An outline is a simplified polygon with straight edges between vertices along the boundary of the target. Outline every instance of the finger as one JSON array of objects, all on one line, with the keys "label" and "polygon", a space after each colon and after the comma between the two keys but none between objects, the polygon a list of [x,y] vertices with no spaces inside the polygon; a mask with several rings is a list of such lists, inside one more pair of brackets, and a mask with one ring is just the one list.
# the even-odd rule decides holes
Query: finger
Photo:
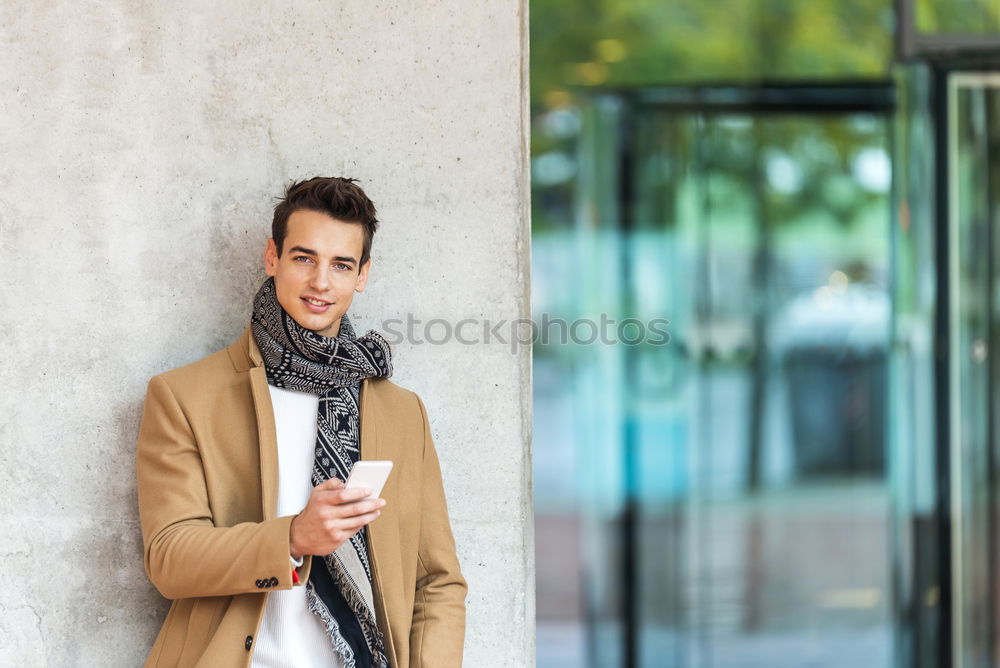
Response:
[{"label": "finger", "polygon": [[380,516],[380,511],[376,510],[374,511],[348,518],[344,518],[336,521],[336,525],[342,530],[350,530],[359,529],[373,521]]},{"label": "finger", "polygon": [[354,488],[352,489],[343,489],[334,491],[332,494],[338,496],[340,500],[340,503],[348,503],[357,501],[369,497],[372,493],[372,489],[362,488]]},{"label": "finger", "polygon": [[313,490],[320,491],[336,490],[344,487],[344,482],[337,478],[331,478],[316,486]]},{"label": "finger", "polygon": [[335,513],[335,516],[346,518],[350,518],[379,510],[385,504],[379,500],[375,499],[373,500],[362,500],[349,503],[339,504],[331,508],[331,513]]},{"label": "finger", "polygon": [[362,489],[352,489],[348,490],[342,489],[336,490],[321,490],[315,494],[316,501],[325,505],[336,505],[351,504],[367,498],[366,490]]}]

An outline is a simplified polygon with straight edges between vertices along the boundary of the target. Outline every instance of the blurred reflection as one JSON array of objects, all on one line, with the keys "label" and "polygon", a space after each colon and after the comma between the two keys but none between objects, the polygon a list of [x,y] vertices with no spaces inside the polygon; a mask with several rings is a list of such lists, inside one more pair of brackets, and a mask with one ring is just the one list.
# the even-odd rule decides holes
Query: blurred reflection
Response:
[{"label": "blurred reflection", "polygon": [[593,103],[541,122],[542,132],[553,132],[551,152],[534,159],[533,298],[535,317],[670,319],[669,345],[537,345],[535,351],[535,482],[540,666],[748,666],[888,666],[891,662],[888,501],[885,474],[886,362],[890,312],[887,288],[890,174],[886,118],[877,114],[794,115],[641,111],[630,117],[625,164],[615,138],[625,110],[615,97],[596,97]]}]

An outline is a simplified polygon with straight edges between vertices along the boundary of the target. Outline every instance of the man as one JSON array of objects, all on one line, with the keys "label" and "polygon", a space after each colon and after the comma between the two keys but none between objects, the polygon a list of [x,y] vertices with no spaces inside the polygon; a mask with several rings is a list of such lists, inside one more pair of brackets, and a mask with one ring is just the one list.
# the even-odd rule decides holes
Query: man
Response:
[{"label": "man", "polygon": [[[374,331],[356,339],[347,314],[354,293],[363,291],[371,269],[370,250],[377,223],[374,206],[353,179],[316,178],[290,185],[277,206],[263,259],[267,278],[254,299],[251,325],[227,348],[197,362],[153,377],[149,383],[137,448],[138,490],[147,575],[163,595],[174,600],[145,665],[266,668],[327,666],[416,668],[460,666],[464,637],[466,584],[457,563],[437,459],[423,404],[416,395],[390,382],[391,364],[389,344]],[[345,489],[343,482],[357,459],[393,460],[394,466],[380,499],[364,500],[370,490]]]}]

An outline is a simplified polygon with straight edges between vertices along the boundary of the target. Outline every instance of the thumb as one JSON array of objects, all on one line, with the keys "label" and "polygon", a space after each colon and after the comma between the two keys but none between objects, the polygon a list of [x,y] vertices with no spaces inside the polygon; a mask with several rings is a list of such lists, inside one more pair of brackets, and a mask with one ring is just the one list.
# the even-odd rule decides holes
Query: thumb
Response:
[{"label": "thumb", "polygon": [[336,490],[344,487],[344,482],[337,478],[331,478],[316,486],[315,489],[319,491],[323,491]]}]

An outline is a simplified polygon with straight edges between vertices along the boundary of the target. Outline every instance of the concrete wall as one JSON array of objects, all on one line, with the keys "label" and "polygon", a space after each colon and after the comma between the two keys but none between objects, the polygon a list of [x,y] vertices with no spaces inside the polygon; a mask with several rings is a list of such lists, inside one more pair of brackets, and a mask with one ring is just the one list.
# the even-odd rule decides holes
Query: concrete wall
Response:
[{"label": "concrete wall", "polygon": [[[526,141],[527,0],[215,2],[99,1],[39,3],[3,1],[0,7],[0,321],[5,354],[0,369],[3,419],[0,423],[0,573],[0,666],[139,666],[167,609],[143,573],[134,481],[134,445],[146,381],[157,372],[198,359],[235,339],[249,318],[250,299],[263,277],[260,261],[274,197],[288,179],[322,174],[360,177],[384,220],[375,243],[372,283],[351,309],[362,331],[387,318],[509,319],[528,315],[529,236]],[[533,583],[530,489],[530,348],[493,344],[398,345],[396,381],[422,394],[439,448],[462,563],[470,583],[467,666],[516,666],[533,664]]]}]

